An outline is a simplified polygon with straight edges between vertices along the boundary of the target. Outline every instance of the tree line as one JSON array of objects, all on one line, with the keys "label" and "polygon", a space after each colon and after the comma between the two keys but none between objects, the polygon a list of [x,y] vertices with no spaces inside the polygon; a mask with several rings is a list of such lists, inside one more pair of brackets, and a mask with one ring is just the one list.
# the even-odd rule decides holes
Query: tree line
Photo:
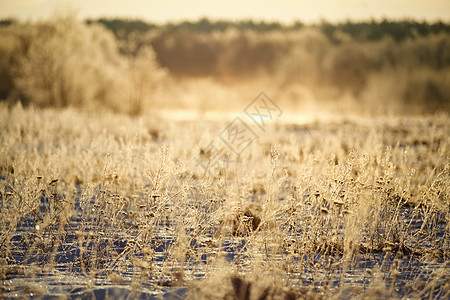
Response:
[{"label": "tree line", "polygon": [[246,20],[235,21],[221,20],[211,20],[205,17],[194,21],[183,21],[176,23],[170,22],[163,24],[152,23],[136,19],[104,18],[86,20],[87,24],[98,23],[102,24],[107,28],[113,32],[117,37],[126,37],[133,33],[140,33],[156,29],[174,32],[209,33],[217,31],[222,32],[231,29],[242,31],[250,30],[257,32],[286,31],[293,31],[307,27],[313,28],[319,30],[334,42],[339,42],[334,37],[338,31],[350,35],[354,40],[365,41],[375,41],[380,40],[386,37],[390,37],[395,41],[401,41],[407,38],[413,38],[419,36],[424,37],[432,34],[445,33],[450,33],[450,24],[442,21],[428,22],[409,19],[401,20],[394,20],[382,19],[384,20],[354,21],[348,20],[344,22],[333,23],[323,20],[318,24],[307,25],[301,21],[297,21],[290,24],[283,24],[279,22],[274,22]]}]

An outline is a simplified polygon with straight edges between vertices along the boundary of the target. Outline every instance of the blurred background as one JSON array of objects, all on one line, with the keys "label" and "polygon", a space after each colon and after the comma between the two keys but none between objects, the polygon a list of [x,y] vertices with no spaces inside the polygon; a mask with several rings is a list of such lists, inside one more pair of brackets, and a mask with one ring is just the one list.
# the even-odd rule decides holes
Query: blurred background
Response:
[{"label": "blurred background", "polygon": [[113,1],[0,0],[0,100],[42,107],[74,107],[89,111],[111,110],[135,116],[166,111],[189,111],[199,114],[240,111],[262,90],[284,110],[293,113],[312,113],[413,114],[450,110],[450,0],[418,1],[386,1],[322,0],[313,2],[285,0],[275,1],[145,1],[141,0]]}]

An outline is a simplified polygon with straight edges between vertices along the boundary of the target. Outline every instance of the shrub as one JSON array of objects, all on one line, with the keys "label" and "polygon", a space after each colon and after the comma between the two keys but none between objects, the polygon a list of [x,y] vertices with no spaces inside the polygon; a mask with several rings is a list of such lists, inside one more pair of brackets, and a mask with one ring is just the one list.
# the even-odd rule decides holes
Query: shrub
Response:
[{"label": "shrub", "polygon": [[5,42],[0,48],[2,55],[0,74],[4,80],[0,88],[2,98],[13,98],[18,97],[25,103],[41,106],[63,107],[70,106],[93,110],[101,107],[136,114],[142,112],[143,107],[142,103],[150,98],[149,92],[155,88],[155,81],[160,79],[163,73],[156,64],[154,55],[151,49],[143,50],[135,57],[127,57],[119,53],[117,42],[112,34],[99,25],[87,25],[78,21],[74,16],[63,16],[34,24],[30,23],[2,28]]}]

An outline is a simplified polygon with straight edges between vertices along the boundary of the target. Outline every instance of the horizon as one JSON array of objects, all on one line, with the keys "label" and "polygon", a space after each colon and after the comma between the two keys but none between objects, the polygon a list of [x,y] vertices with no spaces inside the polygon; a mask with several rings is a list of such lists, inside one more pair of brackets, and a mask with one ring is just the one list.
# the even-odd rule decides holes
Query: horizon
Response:
[{"label": "horizon", "polygon": [[395,21],[410,20],[431,23],[441,22],[450,23],[450,1],[435,0],[424,3],[420,1],[411,1],[407,2],[402,0],[373,2],[369,1],[341,0],[338,4],[334,1],[328,0],[312,3],[301,1],[282,0],[277,3],[267,1],[260,3],[253,0],[244,2],[236,0],[232,0],[226,4],[203,0],[191,1],[186,6],[186,1],[177,0],[167,1],[144,1],[140,0],[118,1],[111,2],[106,0],[82,1],[67,0],[62,4],[56,0],[19,0],[7,3],[6,0],[0,0],[0,19],[14,19],[20,21],[35,21],[49,18],[53,15],[72,11],[82,20],[103,18],[139,20],[158,25],[188,21],[194,22],[205,17],[212,22],[221,21],[236,22],[250,20],[256,22],[277,23],[288,25],[300,22],[306,25],[317,24],[325,21],[330,23],[359,22],[390,20]]},{"label": "horizon", "polygon": [[[75,19],[84,22],[95,22],[103,20],[111,21],[116,20],[128,22],[140,22],[152,26],[161,27],[174,25],[176,26],[186,22],[195,24],[203,20],[207,20],[212,24],[223,22],[231,24],[237,24],[241,22],[252,22],[257,25],[260,24],[278,24],[282,27],[280,28],[293,26],[297,24],[308,27],[320,26],[322,24],[329,24],[333,26],[337,26],[348,23],[352,24],[356,24],[360,23],[365,24],[372,23],[379,24],[383,22],[399,23],[403,22],[420,23],[431,25],[440,23],[450,25],[450,20],[442,20],[438,19],[434,20],[425,20],[410,18],[387,18],[385,17],[377,19],[373,18],[363,19],[350,19],[336,20],[332,21],[327,19],[322,19],[315,22],[305,22],[300,19],[295,20],[291,22],[284,22],[277,20],[253,19],[245,18],[239,19],[223,18],[217,19],[206,16],[201,16],[197,18],[190,18],[175,20],[168,20],[164,22],[158,22],[140,17],[131,16],[108,16],[86,17],[81,17],[77,14],[74,14]],[[9,21],[21,23],[26,22],[38,22],[47,20],[52,18],[54,16],[47,16],[46,18],[34,19],[24,19],[12,17],[0,17],[0,22],[5,21]]]}]

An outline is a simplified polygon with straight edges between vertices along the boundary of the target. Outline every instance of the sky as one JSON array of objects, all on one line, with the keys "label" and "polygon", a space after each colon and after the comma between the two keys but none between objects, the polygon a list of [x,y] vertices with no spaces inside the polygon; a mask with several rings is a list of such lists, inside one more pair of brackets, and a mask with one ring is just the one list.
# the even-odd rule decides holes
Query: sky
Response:
[{"label": "sky", "polygon": [[383,18],[396,19],[411,18],[419,20],[435,21],[440,20],[450,22],[450,0],[293,0],[230,0],[226,1],[208,0],[72,0],[0,0],[0,19],[7,18],[14,18],[22,20],[35,20],[44,19],[55,13],[69,9],[76,12],[80,18],[116,17],[136,18],[158,23],[173,22],[184,20],[195,20],[202,17],[207,17],[211,19],[219,19],[236,20],[249,19],[271,21],[278,21],[284,23],[290,23],[297,20],[307,23],[318,22],[322,20],[333,21],[381,19]]}]

